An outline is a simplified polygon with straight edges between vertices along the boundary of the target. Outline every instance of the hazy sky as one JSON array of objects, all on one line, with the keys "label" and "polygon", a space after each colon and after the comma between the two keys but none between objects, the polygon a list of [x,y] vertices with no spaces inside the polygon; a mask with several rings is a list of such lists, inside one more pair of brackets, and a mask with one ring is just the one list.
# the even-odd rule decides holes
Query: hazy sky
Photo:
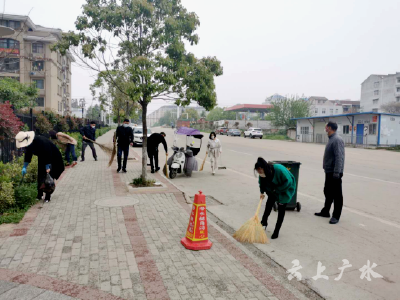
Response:
[{"label": "hazy sky", "polygon": [[[360,100],[360,84],[371,74],[384,74],[400,72],[400,37],[398,31],[400,27],[400,6],[398,0],[251,0],[247,1],[227,0],[183,0],[183,4],[189,11],[193,11],[199,16],[201,25],[198,31],[200,43],[189,50],[199,56],[216,56],[222,63],[225,74],[216,79],[216,83],[219,106],[229,106],[240,103],[261,104],[266,97],[276,93],[284,95],[290,94],[326,96],[330,99],[345,99]],[[74,23],[81,10],[84,0],[63,1],[59,0],[7,0],[5,13],[29,14],[34,23],[44,26],[60,28],[65,31],[74,29]],[[92,74],[75,66],[72,70],[72,98],[91,97],[89,85],[93,80]],[[150,106],[150,112],[165,104],[160,100]]]}]

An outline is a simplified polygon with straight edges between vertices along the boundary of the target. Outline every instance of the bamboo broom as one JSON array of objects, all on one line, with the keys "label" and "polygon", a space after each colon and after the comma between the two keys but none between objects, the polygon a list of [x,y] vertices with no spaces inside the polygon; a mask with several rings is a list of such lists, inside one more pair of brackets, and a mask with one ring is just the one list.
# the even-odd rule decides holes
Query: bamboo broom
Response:
[{"label": "bamboo broom", "polygon": [[88,138],[86,138],[86,140],[93,143],[97,145],[105,152],[110,155],[112,154],[113,150],[113,148],[110,148],[110,147],[103,144],[98,143]]},{"label": "bamboo broom", "polygon": [[256,212],[254,216],[250,219],[235,232],[233,236],[237,241],[245,243],[245,242],[250,243],[259,243],[263,244],[268,243],[268,239],[266,234],[260,222],[258,215],[261,207],[262,200],[261,198]]},{"label": "bamboo broom", "polygon": [[168,177],[169,179],[168,172],[167,163],[168,159],[168,155],[166,155],[166,161],[165,165],[163,169],[163,172],[167,179]]},{"label": "bamboo broom", "polygon": [[206,155],[202,163],[201,167],[199,171],[203,171],[204,165],[208,154],[208,150],[206,153]]},{"label": "bamboo broom", "polygon": [[113,144],[113,148],[110,159],[108,166],[109,167],[111,166],[113,162],[117,151],[116,146],[116,132],[114,132]]}]

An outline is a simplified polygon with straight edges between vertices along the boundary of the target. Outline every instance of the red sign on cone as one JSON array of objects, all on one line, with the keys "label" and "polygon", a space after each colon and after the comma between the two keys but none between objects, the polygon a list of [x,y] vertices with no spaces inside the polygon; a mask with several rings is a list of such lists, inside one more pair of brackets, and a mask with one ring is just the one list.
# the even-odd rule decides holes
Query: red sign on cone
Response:
[{"label": "red sign on cone", "polygon": [[200,190],[199,194],[196,194],[195,197],[190,216],[189,223],[187,230],[186,235],[181,241],[182,245],[186,248],[192,250],[206,250],[211,248],[212,244],[208,239],[207,217],[206,202],[206,198]]}]

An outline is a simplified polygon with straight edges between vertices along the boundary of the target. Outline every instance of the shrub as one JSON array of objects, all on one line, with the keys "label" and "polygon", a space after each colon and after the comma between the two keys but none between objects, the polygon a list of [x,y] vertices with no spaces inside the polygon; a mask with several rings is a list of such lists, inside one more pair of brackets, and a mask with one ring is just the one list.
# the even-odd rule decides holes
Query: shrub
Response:
[{"label": "shrub", "polygon": [[139,178],[134,178],[132,184],[137,187],[150,187],[154,185],[155,181],[156,180],[151,179],[147,179],[145,180],[141,177],[137,177]]},{"label": "shrub", "polygon": [[13,137],[20,131],[24,124],[14,113],[9,102],[5,102],[7,103],[1,103],[0,106],[0,138],[5,137]]},{"label": "shrub", "polygon": [[53,129],[53,126],[46,117],[47,116],[42,115],[38,115],[36,121],[35,125],[36,129],[38,129],[41,134],[46,134],[51,130]]},{"label": "shrub", "polygon": [[55,127],[53,128],[58,132],[68,132],[70,127],[68,124],[66,119],[64,118],[57,118],[57,123]]},{"label": "shrub", "polygon": [[14,194],[13,183],[11,182],[0,182],[0,213],[3,213],[6,209],[15,204],[15,199]]},{"label": "shrub", "polygon": [[18,208],[23,208],[27,207],[31,205],[35,202],[37,194],[37,186],[34,184],[25,184],[23,185],[19,185],[14,188],[15,202]]}]

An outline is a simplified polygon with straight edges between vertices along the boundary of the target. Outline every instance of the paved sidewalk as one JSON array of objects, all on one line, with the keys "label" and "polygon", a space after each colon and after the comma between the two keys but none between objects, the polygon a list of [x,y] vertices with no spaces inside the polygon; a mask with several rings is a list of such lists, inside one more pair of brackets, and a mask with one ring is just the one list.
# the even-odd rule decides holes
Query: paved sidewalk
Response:
[{"label": "paved sidewalk", "polygon": [[[116,163],[108,168],[108,157],[98,148],[99,161],[95,162],[87,152],[86,161],[66,171],[53,196],[51,202],[34,208],[23,221],[21,229],[0,236],[0,299],[213,299],[322,299],[301,283],[290,283],[278,272],[279,266],[273,263],[267,265],[264,260],[251,251],[251,247],[239,244],[217,224],[209,220],[209,237],[214,246],[208,251],[187,251],[179,242],[185,234],[189,216],[190,206],[181,192],[159,174],[148,175],[163,184],[161,188],[139,189],[128,188],[127,182],[140,175],[141,161],[128,161],[128,174],[116,173]],[[97,140],[106,143],[112,140],[112,131]],[[29,291],[25,297],[7,295]],[[141,152],[141,148],[131,148],[131,157],[136,152]]]}]

